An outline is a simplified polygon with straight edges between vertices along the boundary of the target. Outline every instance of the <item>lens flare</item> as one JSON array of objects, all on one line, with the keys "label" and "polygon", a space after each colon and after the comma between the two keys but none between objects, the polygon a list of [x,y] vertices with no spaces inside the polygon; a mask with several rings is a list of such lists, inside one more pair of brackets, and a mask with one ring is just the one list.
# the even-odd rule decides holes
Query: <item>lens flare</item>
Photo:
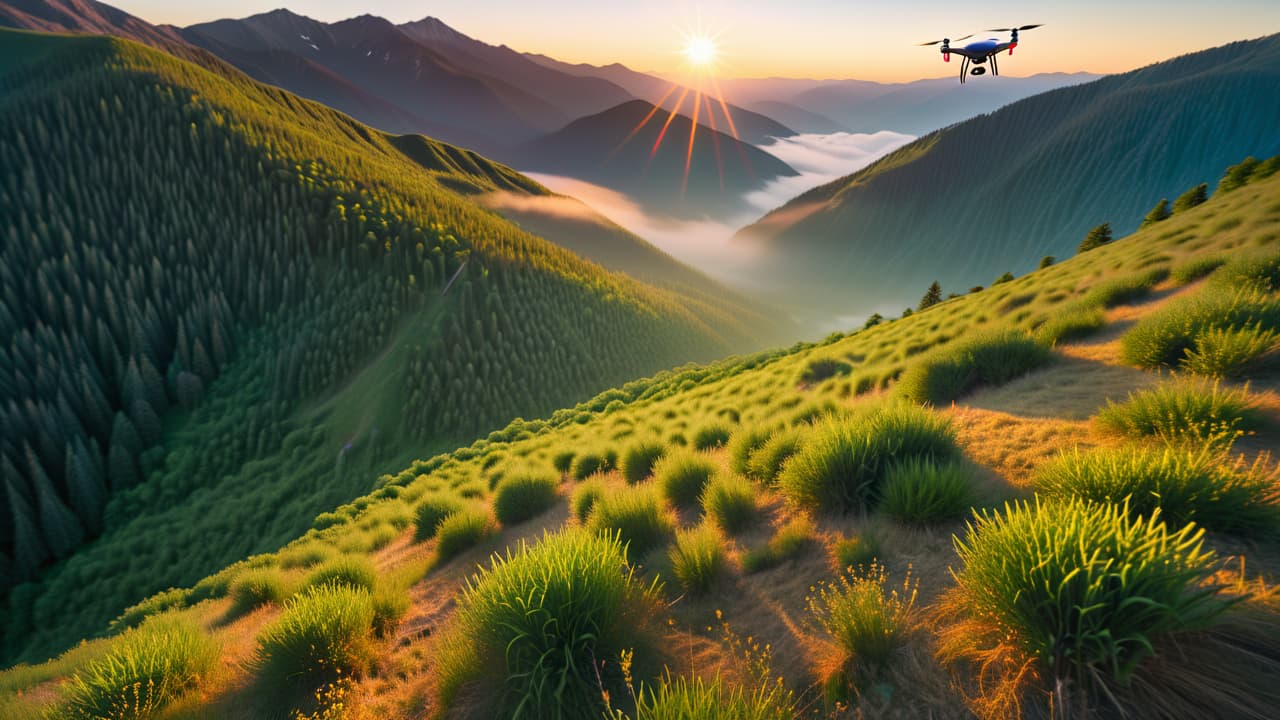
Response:
[{"label": "lens flare", "polygon": [[718,49],[714,39],[706,36],[697,36],[689,39],[685,49],[685,54],[690,64],[697,68],[706,67],[714,63],[718,54]]}]

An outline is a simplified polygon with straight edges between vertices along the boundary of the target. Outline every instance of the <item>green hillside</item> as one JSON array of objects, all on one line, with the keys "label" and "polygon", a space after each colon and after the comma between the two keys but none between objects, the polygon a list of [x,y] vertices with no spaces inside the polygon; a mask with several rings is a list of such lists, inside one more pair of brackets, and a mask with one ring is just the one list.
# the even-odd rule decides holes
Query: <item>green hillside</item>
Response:
[{"label": "green hillside", "polygon": [[851,306],[867,311],[909,304],[934,279],[952,292],[987,283],[1005,271],[1027,272],[1045,255],[1068,256],[1091,227],[1109,221],[1121,234],[1133,231],[1160,197],[1172,199],[1191,186],[1214,180],[1224,167],[1249,155],[1265,158],[1280,151],[1280,96],[1273,90],[1280,82],[1280,35],[1194,53],[1134,71],[1040,94],[926,136],[859,172],[799,196],[739,233],[741,243],[763,247],[762,275],[784,287],[821,288],[821,293],[790,292],[787,300],[844,315]]},{"label": "green hillside", "polygon": [[1041,718],[1070,706],[1073,717],[1268,717],[1280,698],[1280,603],[1275,545],[1280,516],[1280,340],[1280,175],[1275,160],[1232,173],[1216,197],[1133,234],[1019,278],[845,335],[630,382],[542,421],[520,422],[467,447],[406,464],[371,494],[316,517],[311,531],[278,552],[258,556],[133,607],[112,626],[118,635],[80,645],[52,662],[0,672],[0,709],[6,717],[35,717],[49,707],[76,718],[121,698],[140,698],[157,718],[385,718],[598,717],[609,707],[633,718],[955,717]]},{"label": "green hillside", "polygon": [[379,473],[500,428],[516,417],[538,417],[660,368],[765,345],[775,321],[710,284],[689,292],[655,287],[604,269],[521,229],[474,202],[498,191],[546,194],[532,181],[469,152],[421,138],[388,137],[327,108],[255,82],[216,61],[203,68],[127,41],[100,37],[62,37],[6,31],[0,37],[0,270],[0,470],[4,520],[0,524],[0,587],[9,589],[4,622],[4,657],[36,656],[63,649],[145,595],[175,584],[187,584],[245,555],[274,549],[304,531],[316,514],[368,491]]}]

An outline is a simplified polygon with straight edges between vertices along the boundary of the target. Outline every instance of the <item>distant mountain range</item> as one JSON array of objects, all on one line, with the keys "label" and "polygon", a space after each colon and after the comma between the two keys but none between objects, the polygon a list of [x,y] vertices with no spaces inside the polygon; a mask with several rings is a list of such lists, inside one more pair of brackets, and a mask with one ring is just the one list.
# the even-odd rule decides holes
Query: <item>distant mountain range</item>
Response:
[{"label": "distant mountain range", "polygon": [[1045,255],[1069,256],[1091,226],[1110,221],[1119,235],[1132,231],[1161,197],[1172,198],[1197,183],[1215,181],[1226,167],[1251,154],[1264,158],[1280,150],[1280,35],[1191,54],[1131,72],[1037,95],[922,138],[857,173],[801,195],[738,234],[738,241],[763,246],[766,259],[761,273],[801,296],[806,288],[823,288],[806,299],[815,304],[844,311],[890,298],[911,305],[934,279],[951,291],[989,282],[1004,271],[1027,272]]},{"label": "distant mountain range", "polygon": [[559,131],[519,147],[515,160],[520,168],[580,178],[617,190],[669,215],[695,217],[739,208],[742,194],[761,187],[770,179],[798,174],[789,165],[761,150],[726,134],[700,126],[691,138],[692,120],[681,114],[673,114],[642,100],[633,100],[595,115],[580,118]]}]

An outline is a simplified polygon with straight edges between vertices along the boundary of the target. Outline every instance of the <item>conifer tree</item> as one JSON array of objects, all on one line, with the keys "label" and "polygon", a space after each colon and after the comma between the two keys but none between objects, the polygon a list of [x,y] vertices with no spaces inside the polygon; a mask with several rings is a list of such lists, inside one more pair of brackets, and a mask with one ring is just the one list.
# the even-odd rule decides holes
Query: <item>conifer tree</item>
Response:
[{"label": "conifer tree", "polygon": [[1173,213],[1179,213],[1185,211],[1202,204],[1207,201],[1207,184],[1203,183],[1192,188],[1177,198],[1174,203],[1173,208]]},{"label": "conifer tree", "polygon": [[1145,228],[1167,219],[1172,215],[1169,204],[1168,198],[1160,200],[1157,204],[1145,217],[1140,228]]},{"label": "conifer tree", "polygon": [[1112,241],[1112,232],[1110,223],[1104,223],[1091,229],[1078,247],[1078,252],[1083,253],[1100,247]]},{"label": "conifer tree", "polygon": [[921,300],[918,306],[918,310],[922,311],[942,302],[942,289],[940,284],[935,280],[928,288]]}]

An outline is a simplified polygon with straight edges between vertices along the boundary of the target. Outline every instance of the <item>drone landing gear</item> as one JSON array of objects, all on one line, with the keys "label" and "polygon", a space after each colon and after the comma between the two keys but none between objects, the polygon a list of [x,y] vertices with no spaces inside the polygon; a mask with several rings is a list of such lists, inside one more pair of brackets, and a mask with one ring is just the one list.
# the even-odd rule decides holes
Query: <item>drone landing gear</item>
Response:
[{"label": "drone landing gear", "polygon": [[965,56],[961,64],[960,73],[960,80],[961,84],[965,84],[969,66],[970,62],[970,58],[966,57]]},{"label": "drone landing gear", "polygon": [[990,62],[993,76],[999,76],[997,57],[995,54],[990,56]]}]

